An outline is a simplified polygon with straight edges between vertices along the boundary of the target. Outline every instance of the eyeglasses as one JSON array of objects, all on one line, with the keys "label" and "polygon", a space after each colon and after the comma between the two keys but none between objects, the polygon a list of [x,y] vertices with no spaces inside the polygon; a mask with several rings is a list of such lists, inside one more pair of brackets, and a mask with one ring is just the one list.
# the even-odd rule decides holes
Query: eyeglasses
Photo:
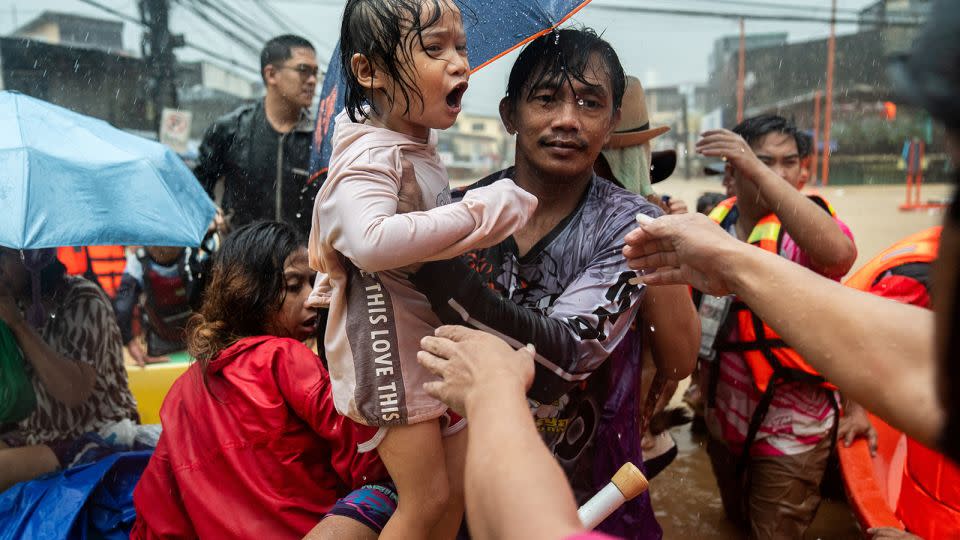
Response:
[{"label": "eyeglasses", "polygon": [[295,66],[280,66],[279,69],[286,69],[291,70],[297,72],[303,80],[309,79],[311,76],[318,77],[319,73],[319,68],[316,66],[312,66],[304,64],[299,64]]}]

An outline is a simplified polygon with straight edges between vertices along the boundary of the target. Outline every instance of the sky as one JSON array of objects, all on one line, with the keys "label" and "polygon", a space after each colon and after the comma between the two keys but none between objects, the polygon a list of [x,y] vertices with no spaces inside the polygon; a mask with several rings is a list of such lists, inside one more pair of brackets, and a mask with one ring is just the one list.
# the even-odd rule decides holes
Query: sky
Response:
[{"label": "sky", "polygon": [[[750,13],[784,13],[782,6],[800,6],[791,13],[828,17],[830,0],[633,0],[595,0],[577,13],[572,22],[592,27],[603,34],[618,52],[627,73],[639,77],[646,88],[679,84],[703,83],[707,80],[708,58],[717,38],[740,33],[735,20],[670,15],[627,13],[603,9],[603,5]],[[343,0],[222,0],[227,4],[256,20],[265,37],[288,32],[304,35],[315,44],[321,65],[327,62],[338,36]],[[78,0],[0,0],[0,35],[5,35],[47,10],[58,11],[111,19],[116,17]],[[464,101],[464,110],[471,113],[495,115],[516,53],[504,57],[474,74]],[[185,34],[186,38],[250,66],[259,66],[256,56],[219,33],[187,10],[174,3],[171,21],[173,31]],[[786,21],[746,21],[746,33],[787,32],[792,42],[820,38],[828,34],[828,24]],[[96,0],[103,5],[139,19],[136,0]],[[140,32],[137,25],[126,23],[123,48],[139,53]],[[863,8],[875,0],[838,0],[839,17],[856,18],[846,11]],[[281,26],[256,6],[256,2],[263,2],[278,13],[285,24]],[[178,50],[178,58],[185,60],[203,59],[204,55],[190,50]],[[838,33],[854,32],[856,28],[852,25],[838,25]],[[764,3],[781,5],[773,10],[753,5]]]}]

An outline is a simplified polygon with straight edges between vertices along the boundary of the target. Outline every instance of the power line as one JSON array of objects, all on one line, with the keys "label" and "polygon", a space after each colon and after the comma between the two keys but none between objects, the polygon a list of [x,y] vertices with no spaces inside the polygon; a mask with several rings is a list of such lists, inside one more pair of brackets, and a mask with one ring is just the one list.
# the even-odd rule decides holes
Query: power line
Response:
[{"label": "power line", "polygon": [[[776,9],[808,11],[822,11],[829,12],[831,7],[824,5],[803,4],[781,3],[772,3],[768,1],[734,0],[692,0],[693,2],[702,3],[732,5],[751,7],[756,7],[770,9]],[[837,13],[859,14],[861,10],[850,8],[838,8]]]},{"label": "power line", "polygon": [[304,36],[312,36],[312,41],[315,47],[322,45],[327,50],[323,51],[317,50],[317,52],[329,57],[334,50],[334,46],[327,42],[318,41],[312,31],[300,26],[291,19],[287,18],[270,5],[265,0],[250,0],[255,6],[276,24],[279,31],[284,32],[294,31]]},{"label": "power line", "polygon": [[[214,2],[222,9],[233,11],[233,15],[245,22],[246,26],[251,29],[258,29],[266,34],[270,34],[269,29],[264,26],[262,19],[257,19],[247,10],[243,9],[238,6],[232,5],[224,0],[211,0]],[[266,40],[261,37],[260,39],[265,42]]]},{"label": "power line", "polygon": [[123,20],[142,26],[145,24],[140,19],[114,9],[93,0],[79,0],[79,1],[87,4],[109,13]]},{"label": "power line", "polygon": [[222,55],[204,47],[187,41],[184,46],[205,54],[213,58],[242,69],[251,73],[260,74],[260,70],[246,64],[242,64],[232,58]]},{"label": "power line", "polygon": [[[228,57],[202,46],[186,40],[185,47],[207,55],[214,59],[223,62],[250,72],[259,74],[259,70],[249,65],[238,62],[236,59]],[[109,7],[94,0],[79,0],[79,1],[97,8],[123,20],[141,26],[145,26],[142,20]]]},{"label": "power line", "polygon": [[253,54],[259,54],[259,46],[242,37],[221,23],[217,20],[210,17],[203,11],[198,6],[195,2],[187,2],[187,0],[175,0],[177,4],[186,9],[228,38],[232,40]]},{"label": "power line", "polygon": [[259,30],[255,29],[250,25],[241,20],[233,14],[226,10],[219,4],[215,4],[209,0],[193,0],[194,5],[198,4],[204,6],[208,9],[212,10],[231,23],[235,25],[238,29],[243,31],[258,42],[265,42],[266,40]]},{"label": "power line", "polygon": [[[611,4],[602,4],[594,2],[589,5],[598,10],[632,13],[639,13],[727,19],[736,20],[743,19],[788,22],[809,22],[829,24],[832,20],[831,18],[805,15],[794,15],[758,14],[723,12],[700,10],[680,10],[663,8],[647,7],[623,6]],[[834,22],[838,24],[875,24],[879,25],[914,28],[923,25],[920,20],[913,21],[905,20],[893,20],[885,18],[871,18],[867,17],[862,19],[846,19],[836,18]]]}]

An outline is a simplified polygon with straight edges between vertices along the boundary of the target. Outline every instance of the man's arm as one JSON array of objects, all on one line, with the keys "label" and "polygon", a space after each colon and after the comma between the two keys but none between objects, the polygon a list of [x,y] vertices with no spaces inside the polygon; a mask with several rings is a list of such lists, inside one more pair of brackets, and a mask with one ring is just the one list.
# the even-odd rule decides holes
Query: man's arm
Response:
[{"label": "man's arm", "polygon": [[194,173],[201,185],[209,196],[213,198],[216,185],[224,173],[224,155],[226,146],[225,135],[226,129],[220,119],[209,126],[204,135],[198,150],[198,158]]},{"label": "man's arm", "polygon": [[435,336],[424,338],[418,360],[442,379],[424,385],[428,393],[466,415],[470,424],[465,472],[467,516],[472,536],[479,539],[560,539],[582,530],[573,494],[562,470],[538,434],[524,394],[533,379],[532,350],[525,348],[515,351],[506,343],[488,334],[460,327],[440,327]]},{"label": "man's arm", "polygon": [[658,371],[671,380],[677,381],[687,377],[695,367],[699,348],[701,327],[698,316],[687,287],[680,285],[675,286],[653,287],[647,289],[640,307],[641,319],[649,340],[653,359]]},{"label": "man's arm", "polygon": [[116,312],[116,316],[122,339],[125,345],[129,344],[135,337],[133,333],[133,314],[140,292],[140,287],[138,282],[135,278],[125,271],[121,278],[121,282],[117,291],[117,295],[114,301],[114,307]]},{"label": "man's arm", "polygon": [[[589,376],[609,355],[622,338],[639,309],[641,289],[628,282],[633,276],[617,251],[612,251],[583,271],[554,302],[549,316],[514,303],[491,290],[483,278],[460,260],[441,261],[426,264],[410,278],[413,284],[429,299],[434,310],[444,323],[465,325],[493,333],[517,347],[530,342],[536,347],[536,376],[529,396],[543,403],[553,402]],[[608,259],[614,257],[620,260],[612,264]]]},{"label": "man's arm", "polygon": [[702,139],[697,144],[697,150],[704,156],[727,159],[742,174],[756,184],[762,198],[776,214],[785,229],[804,252],[810,257],[812,269],[826,276],[837,278],[846,274],[854,264],[857,254],[854,242],[848,237],[829,213],[779,176],[759,159],[747,143],[738,135],[728,130],[714,130],[705,132]]},{"label": "man's arm", "polygon": [[645,271],[640,281],[652,285],[688,284],[712,295],[736,294],[811,364],[850,398],[925,445],[935,446],[945,421],[945,412],[937,398],[933,313],[927,310],[894,302],[843,286],[774,254],[752,248],[727,234],[704,215],[663,216],[627,234],[624,252],[631,268]]}]

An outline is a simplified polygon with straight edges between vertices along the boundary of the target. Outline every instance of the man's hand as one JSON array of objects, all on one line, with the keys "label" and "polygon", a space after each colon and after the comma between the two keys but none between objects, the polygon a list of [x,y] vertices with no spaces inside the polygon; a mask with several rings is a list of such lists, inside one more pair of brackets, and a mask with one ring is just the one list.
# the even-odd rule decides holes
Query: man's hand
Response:
[{"label": "man's hand", "polygon": [[758,158],[749,145],[742,137],[727,129],[705,131],[695,146],[695,151],[707,157],[718,158],[729,163],[751,181],[756,182],[767,168],[765,164]]},{"label": "man's hand", "polygon": [[503,340],[490,334],[460,326],[442,326],[436,330],[435,335],[424,337],[421,341],[422,350],[418,354],[418,361],[442,380],[425,383],[424,388],[429,395],[445,403],[460,414],[466,416],[467,405],[473,398],[490,399],[495,393],[490,389],[497,388],[512,392],[525,393],[532,383],[534,375],[533,353],[532,346],[515,350]]},{"label": "man's hand", "polygon": [[422,193],[418,183],[413,165],[406,157],[401,157],[401,184],[398,196],[399,199],[397,209],[398,214],[408,213],[423,210],[423,202]]},{"label": "man's hand", "polygon": [[647,196],[647,200],[661,208],[665,214],[671,215],[688,213],[689,209],[684,201],[680,199],[667,196],[663,196],[656,194]]},{"label": "man's hand", "polygon": [[845,447],[851,446],[856,439],[860,437],[866,437],[871,455],[875,457],[878,443],[877,433],[864,409],[858,404],[849,400],[845,405],[843,415],[840,419],[838,430],[838,439],[843,440]]},{"label": "man's hand", "polygon": [[706,293],[717,296],[729,294],[731,290],[723,273],[736,251],[748,245],[740,242],[725,232],[705,215],[695,213],[663,216],[640,226],[627,234],[623,251],[630,268],[644,272],[637,280],[650,285],[691,285]]}]

